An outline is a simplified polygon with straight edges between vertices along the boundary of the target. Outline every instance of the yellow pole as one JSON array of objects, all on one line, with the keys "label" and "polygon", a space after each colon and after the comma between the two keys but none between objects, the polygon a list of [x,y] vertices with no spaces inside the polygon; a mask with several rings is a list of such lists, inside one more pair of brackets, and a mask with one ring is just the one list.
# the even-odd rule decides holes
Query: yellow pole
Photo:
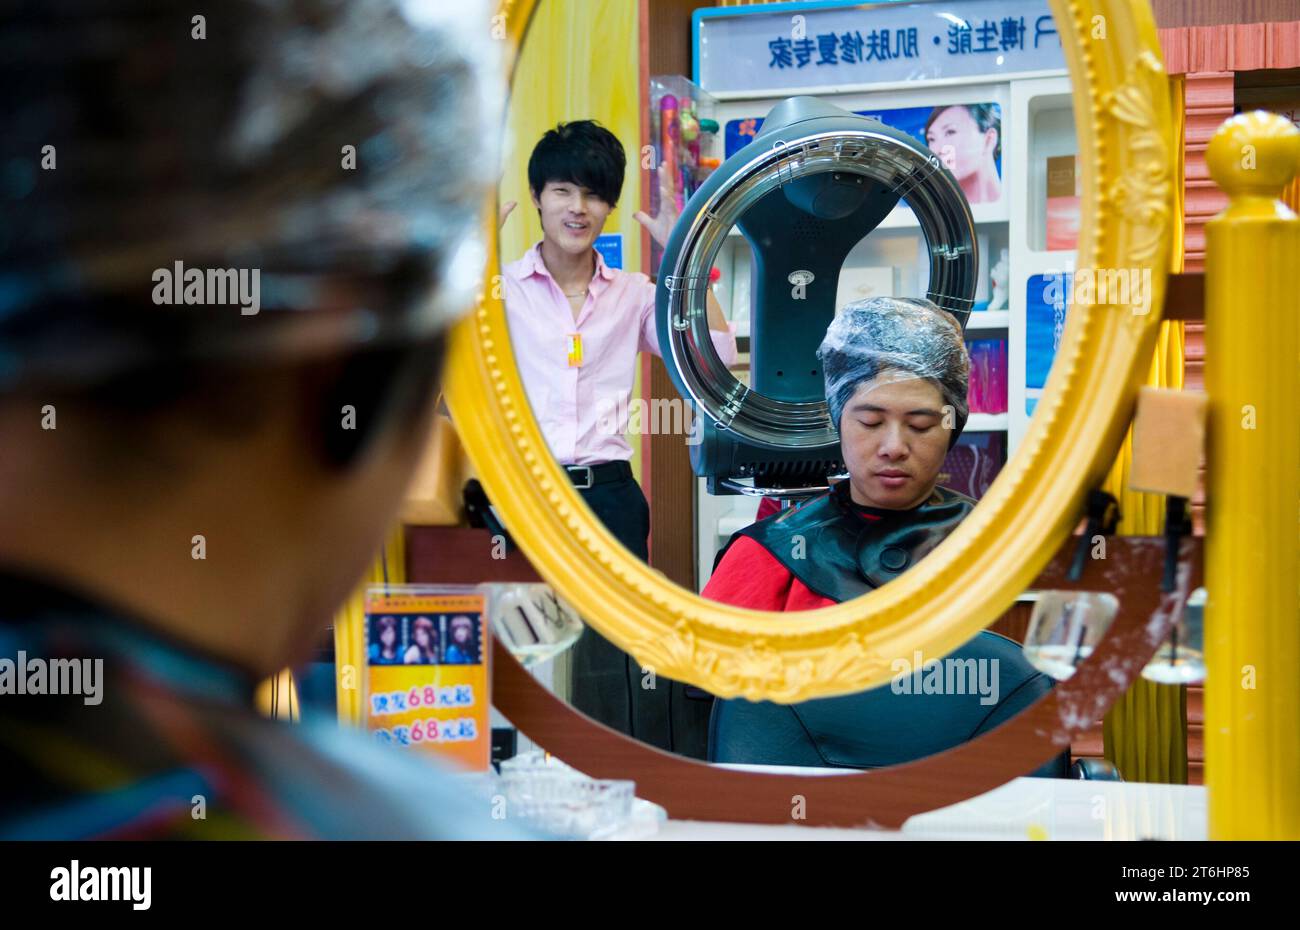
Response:
[{"label": "yellow pole", "polygon": [[1231,198],[1228,207],[1207,225],[1206,296],[1206,383],[1210,407],[1206,585],[1206,779],[1211,839],[1300,839],[1300,285],[1300,219],[1277,198],[1300,164],[1300,130],[1279,115],[1256,111],[1226,120],[1208,145],[1207,160],[1213,179]]}]

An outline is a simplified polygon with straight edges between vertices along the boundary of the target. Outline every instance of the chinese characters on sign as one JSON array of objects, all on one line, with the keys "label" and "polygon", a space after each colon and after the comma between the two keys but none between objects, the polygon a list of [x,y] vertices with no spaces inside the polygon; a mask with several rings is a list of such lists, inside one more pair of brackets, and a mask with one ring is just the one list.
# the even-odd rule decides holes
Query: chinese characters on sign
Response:
[{"label": "chinese characters on sign", "polygon": [[429,718],[395,726],[391,729],[379,728],[374,731],[376,737],[382,742],[404,747],[424,742],[435,743],[441,742],[472,741],[478,738],[478,729],[474,718],[458,718],[447,720]]},{"label": "chinese characters on sign", "polygon": [[372,716],[400,713],[419,707],[453,707],[470,706],[475,703],[472,685],[458,685],[438,688],[429,683],[421,688],[418,684],[406,692],[396,691],[388,693],[374,694],[370,696]]},{"label": "chinese characters on sign", "polygon": [[879,83],[1063,70],[1065,66],[1058,30],[1044,0],[937,0],[925,3],[896,3],[854,7],[809,5],[802,11],[767,12],[760,6],[695,11],[697,51],[696,82],[709,92],[758,92],[854,83]]},{"label": "chinese characters on sign", "polygon": [[[977,26],[971,22],[961,22],[950,24],[947,33],[947,53],[951,55],[1006,52],[1023,50],[1026,46],[1026,17],[1004,17],[1000,21],[982,20]],[[1033,23],[1032,45],[1036,50],[1045,37],[1051,36],[1059,42],[1051,16],[1039,16]]]},{"label": "chinese characters on sign", "polygon": [[890,30],[869,31],[865,37],[858,31],[837,35],[833,33],[817,36],[815,41],[807,38],[796,40],[781,37],[768,42],[772,55],[770,68],[803,67],[811,63],[819,66],[870,62],[898,58],[917,58],[917,28],[893,30],[892,42]]},{"label": "chinese characters on sign", "polygon": [[[917,26],[907,28],[868,30],[865,36],[859,31],[820,34],[813,38],[794,39],[782,36],[768,41],[771,57],[768,67],[774,69],[865,63],[895,59],[919,59]],[[984,19],[978,23],[960,21],[947,25],[946,52],[950,55],[959,55],[1018,51],[1026,48],[1026,17],[1003,17],[1000,21]],[[1035,49],[1048,36],[1060,43],[1050,15],[1037,17],[1033,22],[1031,40]],[[942,45],[943,41],[937,34],[932,40],[934,45]]]}]

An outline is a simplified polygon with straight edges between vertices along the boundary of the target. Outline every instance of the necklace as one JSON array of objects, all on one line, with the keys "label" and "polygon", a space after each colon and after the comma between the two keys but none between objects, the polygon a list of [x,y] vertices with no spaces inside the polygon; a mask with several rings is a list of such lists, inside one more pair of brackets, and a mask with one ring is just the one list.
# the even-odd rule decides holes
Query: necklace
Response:
[{"label": "necklace", "polygon": [[578,293],[572,294],[564,293],[567,298],[585,297],[589,293],[589,288],[583,291]]}]

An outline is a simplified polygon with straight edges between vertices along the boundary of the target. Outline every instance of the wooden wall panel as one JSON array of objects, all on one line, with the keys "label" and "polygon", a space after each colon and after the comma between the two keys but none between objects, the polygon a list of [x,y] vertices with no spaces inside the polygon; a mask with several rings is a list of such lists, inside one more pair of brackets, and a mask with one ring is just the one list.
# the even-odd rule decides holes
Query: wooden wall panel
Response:
[{"label": "wooden wall panel", "polygon": [[1300,21],[1249,23],[1221,26],[1202,26],[1158,30],[1168,73],[1175,74],[1203,71],[1242,71],[1264,69],[1282,69],[1300,66]]},{"label": "wooden wall panel", "polygon": [[1226,206],[1226,197],[1211,180],[1205,160],[1205,152],[1210,138],[1224,120],[1232,115],[1234,102],[1234,75],[1228,71],[1199,71],[1185,75],[1185,214],[1184,221],[1185,271],[1204,271],[1205,223]]},{"label": "wooden wall panel", "polygon": [[1295,21],[1300,20],[1300,0],[1152,0],[1151,5],[1159,28],[1219,26],[1230,24]]},{"label": "wooden wall panel", "polygon": [[[650,563],[674,582],[695,591],[695,479],[689,463],[689,452],[682,435],[658,434],[643,436],[643,485],[651,505]],[[690,23],[693,10],[701,4],[700,0],[643,0],[642,75],[643,144],[650,144],[648,84],[651,75],[691,73]],[[661,359],[642,356],[642,397],[647,400],[678,397]],[[646,234],[642,251],[645,272],[649,273],[650,247]],[[642,183],[643,209],[649,210],[650,183]]]}]

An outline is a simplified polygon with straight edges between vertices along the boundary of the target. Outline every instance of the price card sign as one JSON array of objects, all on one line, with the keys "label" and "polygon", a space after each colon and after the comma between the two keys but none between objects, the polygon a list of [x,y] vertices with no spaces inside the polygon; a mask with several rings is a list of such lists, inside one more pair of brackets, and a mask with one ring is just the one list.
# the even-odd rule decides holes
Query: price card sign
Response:
[{"label": "price card sign", "polygon": [[437,753],[468,769],[483,770],[490,764],[489,683],[488,667],[490,646],[486,633],[487,593],[468,586],[373,586],[366,591],[367,723],[377,739],[398,748]]}]

